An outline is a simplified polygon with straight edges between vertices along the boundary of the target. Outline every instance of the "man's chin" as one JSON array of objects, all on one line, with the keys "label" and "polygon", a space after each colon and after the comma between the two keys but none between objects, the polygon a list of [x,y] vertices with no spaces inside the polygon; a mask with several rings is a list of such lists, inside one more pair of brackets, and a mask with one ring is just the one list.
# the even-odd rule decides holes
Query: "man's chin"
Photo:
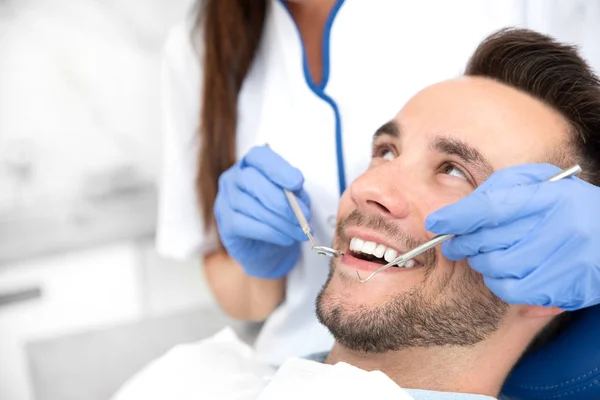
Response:
[{"label": "man's chin", "polygon": [[[368,320],[370,316],[377,314],[392,302],[394,298],[405,295],[409,296],[411,292],[417,292],[416,287],[406,291],[401,291],[391,285],[389,281],[361,283],[355,272],[346,269],[333,266],[328,279],[317,298],[316,305],[317,316],[320,322],[327,327],[338,341],[344,342],[343,336],[348,336],[350,329],[342,328],[356,326],[355,334],[362,327],[366,327],[363,321]],[[337,338],[335,333],[341,329],[345,333]]]},{"label": "man's chin", "polygon": [[327,327],[337,342],[341,345],[351,350],[366,353],[380,353],[400,348],[393,338],[394,324],[387,320],[391,315],[386,310],[386,302],[381,295],[371,291],[376,299],[372,299],[362,294],[357,294],[354,289],[357,285],[361,285],[356,278],[350,277],[353,281],[350,285],[345,280],[344,273],[334,273],[326,286],[322,290],[317,299],[317,317],[320,323]]},{"label": "man's chin", "polygon": [[[442,291],[443,282],[436,280],[439,284],[426,283],[429,279],[420,278],[420,283],[407,284],[401,280],[377,276],[367,283],[360,283],[357,277],[334,261],[328,279],[317,299],[317,316],[320,322],[328,328],[338,343],[352,350],[371,353],[379,353],[413,347],[452,346],[471,346],[483,340],[497,329],[506,310],[506,305],[481,291],[478,283],[472,280],[460,280],[448,282],[449,287]],[[476,327],[472,324],[473,320],[479,321]]]}]

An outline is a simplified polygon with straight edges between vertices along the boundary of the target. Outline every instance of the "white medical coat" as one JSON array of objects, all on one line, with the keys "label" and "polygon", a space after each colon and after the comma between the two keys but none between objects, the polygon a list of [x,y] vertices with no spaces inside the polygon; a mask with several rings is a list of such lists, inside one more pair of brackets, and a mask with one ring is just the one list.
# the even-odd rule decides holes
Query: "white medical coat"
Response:
[{"label": "white medical coat", "polygon": [[[326,28],[324,44],[324,76],[322,85],[314,85],[307,75],[301,40],[297,29],[283,2],[271,0],[260,48],[240,93],[236,152],[239,159],[254,146],[266,143],[302,172],[312,205],[312,225],[318,242],[331,244],[342,179],[347,185],[367,168],[370,158],[371,137],[376,129],[394,116],[414,93],[432,83],[460,75],[469,57],[481,39],[496,29],[507,26],[525,26],[530,18],[538,28],[553,33],[551,28],[561,25],[560,18],[568,17],[588,24],[568,34],[570,40],[584,39],[595,32],[594,39],[598,37],[598,1],[579,1],[463,0],[445,1],[347,0],[335,8],[335,14]],[[215,232],[204,233],[202,218],[197,207],[195,185],[199,141],[196,135],[200,109],[202,44],[195,50],[190,39],[190,22],[173,29],[166,47],[163,74],[165,126],[163,172],[161,183],[157,244],[160,254],[176,258],[197,257],[216,248],[217,240]],[[314,310],[315,298],[327,276],[328,259],[313,255],[305,244],[301,259],[288,276],[285,302],[268,318],[256,344],[258,352],[269,362],[279,363],[287,356],[300,356],[330,349],[332,337],[316,320]],[[581,8],[587,7],[578,18],[566,11]],[[337,151],[343,155],[343,170]]]}]

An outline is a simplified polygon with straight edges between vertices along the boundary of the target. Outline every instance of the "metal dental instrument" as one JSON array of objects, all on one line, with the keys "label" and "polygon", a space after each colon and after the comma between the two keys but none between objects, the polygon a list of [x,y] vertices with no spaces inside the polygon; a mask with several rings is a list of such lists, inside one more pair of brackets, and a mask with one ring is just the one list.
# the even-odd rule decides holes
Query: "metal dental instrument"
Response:
[{"label": "metal dental instrument", "polygon": [[[363,283],[368,281],[375,275],[380,272],[385,270],[390,267],[395,266],[401,267],[403,265],[408,261],[429,250],[449,239],[450,239],[456,235],[451,234],[446,234],[442,235],[438,235],[429,241],[424,243],[409,251],[395,258],[395,259],[371,273],[366,279],[362,279],[357,270],[356,272],[360,282]],[[567,169],[548,179],[547,182],[551,182],[576,175],[581,172],[582,168],[578,165],[575,165]]]},{"label": "metal dental instrument", "polygon": [[314,238],[311,233],[310,227],[295,197],[293,193],[286,189],[283,190],[293,211],[303,231],[306,235],[311,243],[312,247],[312,250],[317,252],[317,254],[332,257],[341,257],[344,253],[329,247],[324,246],[316,245]]}]

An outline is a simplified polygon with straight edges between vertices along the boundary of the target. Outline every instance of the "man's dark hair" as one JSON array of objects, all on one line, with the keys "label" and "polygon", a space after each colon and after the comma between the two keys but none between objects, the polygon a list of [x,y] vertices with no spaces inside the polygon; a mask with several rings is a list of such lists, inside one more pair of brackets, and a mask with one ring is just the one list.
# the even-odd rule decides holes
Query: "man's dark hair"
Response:
[{"label": "man's dark hair", "polygon": [[[570,126],[570,137],[563,149],[558,149],[552,160],[547,160],[564,168],[574,163],[579,163],[583,170],[580,177],[595,185],[600,187],[600,81],[588,64],[579,54],[576,46],[561,43],[546,35],[526,29],[507,28],[492,34],[480,44],[468,62],[464,75],[487,78],[514,88],[543,102],[564,117]],[[527,349],[526,354],[535,350],[554,338],[567,327],[572,316],[568,311],[558,316],[540,332]]]},{"label": "man's dark hair", "polygon": [[550,37],[537,32],[525,29],[507,28],[492,34],[481,43],[470,58],[464,75],[488,78],[519,90],[543,102],[561,114],[571,126],[571,137],[568,143],[564,143],[564,149],[556,149],[560,159],[548,160],[563,168],[578,162],[584,170],[580,177],[595,185],[600,187],[600,81],[588,64],[579,54],[576,46],[561,43]]}]

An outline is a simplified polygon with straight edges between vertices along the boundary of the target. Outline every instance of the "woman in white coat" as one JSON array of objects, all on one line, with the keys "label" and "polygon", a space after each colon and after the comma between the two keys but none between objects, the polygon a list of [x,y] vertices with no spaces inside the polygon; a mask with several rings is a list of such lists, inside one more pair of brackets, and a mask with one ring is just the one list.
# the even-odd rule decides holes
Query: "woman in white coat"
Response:
[{"label": "woman in white coat", "polygon": [[433,82],[460,74],[470,53],[483,37],[499,27],[524,24],[522,1],[472,1],[314,0],[292,1],[264,0],[205,0],[200,2],[195,18],[174,30],[168,41],[164,68],[165,152],[160,198],[158,247],[162,254],[180,259],[202,256],[206,277],[220,306],[235,319],[266,320],[255,347],[264,360],[278,365],[286,356],[300,356],[330,349],[333,339],[317,321],[314,312],[314,300],[328,274],[328,260],[312,253],[287,204],[282,189],[294,190],[310,220],[316,239],[325,246],[332,242],[338,199],[349,183],[367,168],[370,158],[371,136],[375,129],[394,115],[414,92]]}]

